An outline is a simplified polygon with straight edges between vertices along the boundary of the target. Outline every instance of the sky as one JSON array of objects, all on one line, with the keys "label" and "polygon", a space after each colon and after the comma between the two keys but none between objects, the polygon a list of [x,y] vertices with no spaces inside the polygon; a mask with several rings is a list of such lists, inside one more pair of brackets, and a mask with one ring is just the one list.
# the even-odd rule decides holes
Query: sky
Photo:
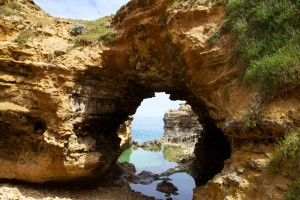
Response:
[{"label": "sky", "polygon": [[155,93],[155,97],[143,100],[140,106],[137,110],[135,114],[135,117],[163,117],[165,112],[169,109],[177,109],[179,108],[179,104],[183,102],[181,101],[171,101],[169,98],[170,95],[169,94],[161,93]]},{"label": "sky", "polygon": [[55,17],[59,17],[66,18],[76,19],[93,20],[116,13],[121,6],[126,4],[130,0],[33,0],[38,5],[45,11],[51,15]]},{"label": "sky", "polygon": [[[92,20],[112,14],[116,13],[116,12],[121,6],[126,4],[130,0],[33,0],[38,5],[44,10],[51,15],[55,17],[78,19]],[[142,117],[160,118],[162,120],[165,112],[169,109],[175,109],[179,108],[179,103],[183,103],[180,101],[170,101],[169,96],[164,93],[157,93],[155,98],[146,99],[142,102],[135,115],[135,118]]]},{"label": "sky", "polygon": [[133,119],[132,126],[133,130],[163,130],[164,123],[163,122],[163,118],[166,111],[170,109],[178,109],[180,103],[183,103],[183,101],[171,101],[169,98],[170,95],[163,93],[155,93],[155,97],[147,99],[144,99],[141,104],[138,108],[134,116],[134,121]]}]

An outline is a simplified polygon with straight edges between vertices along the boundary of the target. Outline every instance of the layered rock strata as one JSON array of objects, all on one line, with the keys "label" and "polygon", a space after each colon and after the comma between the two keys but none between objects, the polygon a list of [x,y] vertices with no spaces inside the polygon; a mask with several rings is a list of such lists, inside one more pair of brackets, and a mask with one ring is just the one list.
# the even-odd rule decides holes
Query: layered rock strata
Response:
[{"label": "layered rock strata", "polygon": [[[153,97],[155,92],[165,92],[171,95],[171,100],[186,100],[198,116],[204,130],[195,148],[197,167],[197,185],[204,184],[215,176],[213,181],[195,191],[196,199],[198,193],[210,199],[238,198],[245,199],[251,194],[255,193],[268,196],[267,191],[272,191],[273,199],[280,199],[284,192],[271,182],[266,182],[263,173],[266,161],[274,151],[274,142],[290,128],[299,130],[300,122],[300,86],[296,85],[273,97],[261,98],[256,88],[240,82],[241,65],[232,55],[234,40],[230,32],[225,32],[213,46],[208,43],[209,38],[219,29],[226,18],[225,5],[200,0],[194,3],[183,1],[176,4],[171,0],[131,1],[121,9],[113,19],[113,26],[116,30],[115,44],[105,48],[99,43],[74,48],[74,37],[69,34],[76,21],[53,18],[41,11],[32,1],[18,0],[21,10],[14,10],[11,15],[0,14],[0,170],[0,177],[35,182],[79,180],[103,176],[115,162],[120,152],[120,140],[117,135],[118,128],[130,115],[134,114],[143,99]],[[260,108],[260,115],[250,128],[244,126],[248,111],[255,108]],[[251,167],[242,173],[233,170],[248,166],[248,161],[263,159],[260,170]],[[27,38],[26,44],[20,45],[13,41],[31,30],[32,36]],[[288,183],[289,177],[282,177]],[[221,191],[215,194],[212,190]],[[258,188],[256,182],[261,183]]]},{"label": "layered rock strata", "polygon": [[155,146],[168,148],[168,146],[175,146],[179,147],[182,151],[177,155],[175,155],[176,159],[175,159],[177,163],[179,163],[181,168],[193,171],[193,162],[195,158],[194,151],[196,143],[197,143],[203,129],[201,125],[198,120],[198,116],[192,111],[191,106],[185,103],[180,105],[179,109],[171,109],[166,112],[163,119],[164,123],[164,134],[162,138],[151,141],[146,142],[141,145],[143,147],[148,147]]},{"label": "layered rock strata", "polygon": [[171,109],[166,112],[163,119],[164,121],[164,134],[162,140],[168,143],[171,143],[180,145],[186,148],[187,147],[194,149],[195,145],[200,137],[200,134],[203,129],[198,120],[198,116],[193,112],[190,105],[185,104],[181,104],[179,109]]}]

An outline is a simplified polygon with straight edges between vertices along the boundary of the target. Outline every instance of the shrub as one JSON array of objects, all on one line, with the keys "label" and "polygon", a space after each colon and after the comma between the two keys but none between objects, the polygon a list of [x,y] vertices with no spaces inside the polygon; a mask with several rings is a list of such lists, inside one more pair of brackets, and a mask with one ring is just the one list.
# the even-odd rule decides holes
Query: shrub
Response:
[{"label": "shrub", "polygon": [[101,41],[102,41],[104,45],[114,44],[115,42],[115,34],[111,32],[108,33],[104,35],[99,38],[100,40]]},{"label": "shrub", "polygon": [[275,174],[284,171],[288,172],[288,173],[293,180],[294,178],[294,185],[287,191],[285,195],[285,199],[290,200],[296,200],[300,199],[300,136],[299,132],[295,131],[292,131],[287,133],[283,139],[279,140],[276,146],[276,152],[271,158],[268,164],[268,170],[270,174]]},{"label": "shrub", "polygon": [[290,132],[288,132],[283,139],[279,140],[276,146],[276,154],[273,155],[270,160],[268,166],[269,172],[271,172],[271,174],[275,174],[283,170],[287,170],[291,176],[295,178],[295,179],[300,178],[300,171],[299,167],[300,155],[300,137],[298,132],[294,131]]},{"label": "shrub", "polygon": [[90,45],[97,42],[101,42],[105,45],[111,44],[115,42],[115,34],[114,34],[112,29],[104,25],[104,22],[109,19],[106,16],[105,18],[101,18],[94,21],[88,21],[84,22],[85,30],[83,34],[76,37],[74,41],[74,45],[75,47],[82,46]]},{"label": "shrub", "polygon": [[276,1],[272,0],[229,0],[226,8],[228,17],[228,24],[232,31],[236,35],[235,51],[244,63],[246,67],[244,81],[259,85],[263,92],[269,93],[274,91],[283,84],[295,84],[300,79],[299,75],[300,35],[300,5],[299,0],[280,0]]},{"label": "shrub", "polygon": [[246,131],[253,127],[255,127],[257,124],[261,119],[261,111],[258,107],[258,109],[253,108],[249,108],[246,112],[246,113],[243,118],[244,130]]},{"label": "shrub", "polygon": [[18,43],[20,45],[25,45],[30,37],[32,36],[33,32],[31,28],[29,28],[24,30],[16,37],[18,38],[14,39],[14,42]]},{"label": "shrub", "polygon": [[208,39],[209,46],[210,44],[211,46],[216,43],[219,38],[220,38],[221,34],[220,30],[218,30],[214,32]]},{"label": "shrub", "polygon": [[82,24],[75,24],[72,29],[71,32],[71,34],[75,36],[80,35],[84,33],[86,27]]},{"label": "shrub", "polygon": [[300,51],[292,47],[285,47],[270,55],[267,55],[262,58],[258,60],[253,61],[249,66],[246,71],[244,79],[249,82],[258,83],[265,92],[271,92],[273,89],[289,83],[296,82],[298,78],[299,80],[300,70],[299,60],[300,56]]},{"label": "shrub", "polygon": [[15,14],[14,10],[22,11],[20,10],[22,10],[22,6],[18,3],[14,1],[10,1],[8,2],[4,2],[4,4],[2,5],[0,5],[0,15],[9,16]]},{"label": "shrub", "polygon": [[299,200],[300,198],[300,178],[299,178],[294,181],[294,185],[291,189],[290,188],[286,194],[286,199],[289,200]]}]

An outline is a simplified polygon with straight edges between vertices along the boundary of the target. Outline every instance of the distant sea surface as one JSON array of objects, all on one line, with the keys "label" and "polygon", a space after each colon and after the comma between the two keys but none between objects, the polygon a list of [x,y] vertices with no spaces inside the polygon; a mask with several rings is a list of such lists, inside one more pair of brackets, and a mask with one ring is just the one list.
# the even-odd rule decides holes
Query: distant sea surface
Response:
[{"label": "distant sea surface", "polygon": [[132,123],[132,139],[136,141],[140,144],[141,144],[144,142],[149,141],[160,138],[163,136],[163,124],[164,126],[163,120],[162,118],[152,117],[141,117],[137,116],[139,117],[135,117]]},{"label": "distant sea surface", "polygon": [[132,138],[133,140],[139,142],[137,143],[141,144],[145,142],[160,138],[163,136],[163,131],[161,130],[162,131],[156,130],[139,130],[133,129],[132,132]]}]

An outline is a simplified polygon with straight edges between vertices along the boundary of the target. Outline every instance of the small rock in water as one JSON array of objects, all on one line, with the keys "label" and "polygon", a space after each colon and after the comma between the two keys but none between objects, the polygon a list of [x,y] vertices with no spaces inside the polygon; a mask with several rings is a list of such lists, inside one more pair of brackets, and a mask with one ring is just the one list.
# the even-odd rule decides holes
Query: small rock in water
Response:
[{"label": "small rock in water", "polygon": [[174,168],[172,168],[168,169],[165,173],[164,171],[160,176],[168,176],[177,172],[176,171]]},{"label": "small rock in water", "polygon": [[135,176],[132,180],[130,180],[131,183],[138,184],[146,185],[150,184],[154,181],[158,179],[159,177],[158,175],[148,171],[145,170],[143,171],[139,174]]},{"label": "small rock in water", "polygon": [[157,184],[156,190],[158,191],[166,194],[166,197],[168,197],[172,194],[174,195],[178,195],[178,188],[171,183],[164,180],[165,181],[160,182],[162,183]]}]

